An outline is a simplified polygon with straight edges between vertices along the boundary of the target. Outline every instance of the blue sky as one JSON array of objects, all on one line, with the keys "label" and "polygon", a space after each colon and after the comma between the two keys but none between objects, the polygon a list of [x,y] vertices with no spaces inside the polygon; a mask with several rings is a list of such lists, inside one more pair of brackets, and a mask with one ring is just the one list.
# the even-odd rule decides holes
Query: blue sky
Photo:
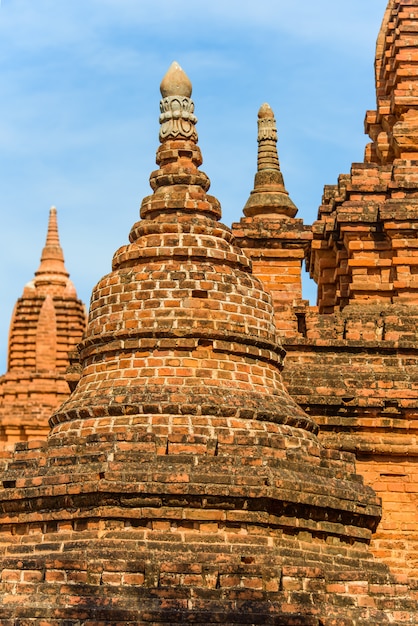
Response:
[{"label": "blue sky", "polygon": [[[113,251],[127,242],[130,227],[138,218],[140,200],[149,193],[148,177],[155,165],[155,152],[158,146],[159,83],[172,61],[177,60],[191,79],[204,169],[212,181],[211,191],[222,203],[224,224],[238,221],[252,186],[256,163],[257,110],[267,101],[275,112],[279,134],[279,156],[287,188],[306,224],[315,220],[324,184],[335,184],[339,174],[348,172],[352,162],[362,161],[367,137],[362,133],[365,110],[376,108],[373,65],[376,39],[387,0],[181,0],[0,0],[0,206],[1,213],[0,278],[0,373],[5,372],[9,322],[14,304],[37,268],[45,237],[50,205],[57,206],[60,235],[67,267],[81,299],[88,305],[92,287],[110,269]],[[308,286],[304,295],[314,301],[314,290]]]}]

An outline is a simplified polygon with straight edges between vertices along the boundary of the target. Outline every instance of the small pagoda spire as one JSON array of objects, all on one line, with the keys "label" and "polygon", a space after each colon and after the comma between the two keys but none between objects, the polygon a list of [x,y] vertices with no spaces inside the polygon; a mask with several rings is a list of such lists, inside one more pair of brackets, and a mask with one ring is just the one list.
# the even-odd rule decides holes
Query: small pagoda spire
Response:
[{"label": "small pagoda spire", "polygon": [[61,284],[65,286],[68,282],[69,274],[65,267],[63,251],[60,244],[57,221],[57,210],[53,205],[49,212],[49,218],[46,242],[42,252],[39,269],[35,272],[35,287],[44,284]]},{"label": "small pagoda spire", "polygon": [[[194,103],[191,97],[193,84],[178,63],[174,60],[161,82],[160,88],[161,94],[159,121],[160,125],[159,137],[160,145],[157,151],[156,160],[159,169],[151,173],[150,184],[154,194],[144,198],[141,205],[140,213],[141,219],[154,219],[164,213],[179,214],[203,214],[217,220],[222,216],[219,200],[207,194],[210,187],[210,181],[207,175],[199,169],[203,161],[199,146],[196,128],[197,118],[194,114]],[[135,241],[136,233],[131,232],[131,241]]]},{"label": "small pagoda spire", "polygon": [[254,188],[244,208],[244,216],[251,217],[259,215],[273,217],[295,217],[297,210],[285,187],[280,167],[277,149],[277,129],[273,111],[268,104],[264,103],[260,108],[258,114],[258,148],[257,171],[255,177]]}]

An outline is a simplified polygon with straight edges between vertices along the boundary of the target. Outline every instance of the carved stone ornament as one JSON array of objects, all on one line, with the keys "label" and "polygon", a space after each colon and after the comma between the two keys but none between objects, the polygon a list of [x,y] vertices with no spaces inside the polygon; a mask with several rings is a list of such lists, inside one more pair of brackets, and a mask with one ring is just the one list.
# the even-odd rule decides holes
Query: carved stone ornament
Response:
[{"label": "carved stone ornament", "polygon": [[170,138],[174,139],[181,138],[190,139],[197,142],[197,134],[195,126],[197,119],[194,113],[194,103],[190,98],[183,96],[169,96],[162,99],[160,105],[160,122],[161,126],[160,131],[160,142]]},{"label": "carved stone ornament", "polygon": [[260,109],[258,115],[258,141],[267,140],[271,140],[277,142],[278,137],[276,123],[273,112],[268,104],[263,104]]}]

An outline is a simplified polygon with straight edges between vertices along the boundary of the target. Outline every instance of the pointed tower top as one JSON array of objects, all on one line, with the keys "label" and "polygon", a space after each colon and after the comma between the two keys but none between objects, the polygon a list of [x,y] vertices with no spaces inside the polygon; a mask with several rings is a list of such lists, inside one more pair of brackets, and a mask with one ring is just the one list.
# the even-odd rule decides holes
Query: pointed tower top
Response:
[{"label": "pointed tower top", "polygon": [[[63,252],[60,245],[57,222],[57,212],[55,207],[50,208],[46,240],[42,253],[39,267],[34,278],[24,286],[23,293],[16,303],[10,326],[7,371],[26,372],[23,378],[16,378],[12,388],[18,383],[20,404],[16,412],[8,414],[7,419],[13,414],[18,416],[19,423],[25,423],[31,415],[36,416],[34,422],[35,434],[38,415],[44,417],[44,426],[50,413],[69,394],[63,376],[69,364],[68,353],[73,350],[82,336],[86,322],[84,304],[79,300],[74,286],[64,265]],[[49,371],[47,378],[38,379],[38,373]],[[42,408],[38,401],[32,398],[42,393]],[[2,394],[0,383],[0,399]],[[13,394],[7,394],[13,399]]]},{"label": "pointed tower top", "polygon": [[277,129],[274,114],[269,104],[265,103],[260,107],[258,114],[258,153],[257,172],[255,176],[254,188],[244,208],[244,214],[248,217],[253,217],[259,215],[265,217],[295,217],[297,210],[284,185],[283,177],[281,172],[277,150]]},{"label": "pointed tower top", "polygon": [[163,78],[160,87],[161,94],[164,98],[172,96],[182,96],[190,98],[192,93],[192,86],[191,82],[186,74],[178,63],[174,61]]},{"label": "pointed tower top", "polygon": [[46,247],[50,247],[59,248],[61,256],[63,258],[62,248],[61,250],[59,239],[57,219],[57,210],[55,206],[51,206],[49,213],[49,218],[47,234],[46,243]]},{"label": "pointed tower top", "polygon": [[64,257],[59,238],[57,220],[57,210],[53,205],[49,212],[49,217],[46,242],[42,252],[39,269],[35,272],[35,279],[34,283],[35,287],[46,287],[51,286],[52,290],[57,286],[67,287],[69,282],[69,274],[64,265]]},{"label": "pointed tower top", "polygon": [[273,111],[268,103],[263,103],[265,104],[262,104],[258,112],[258,116],[261,120],[263,118],[270,119],[274,120],[274,115]]},{"label": "pointed tower top", "polygon": [[[198,140],[196,128],[197,119],[194,113],[194,103],[190,97],[192,90],[191,82],[177,62],[173,62],[161,83],[160,122],[159,138],[161,143],[157,151],[156,161],[159,169],[151,173],[150,184],[154,194],[143,199],[140,212],[142,219],[154,219],[164,214],[190,215],[203,214],[217,220],[221,217],[220,205],[216,198],[207,194],[210,184],[209,177],[198,168],[202,163],[202,155],[197,144]],[[133,242],[137,235],[131,232]]]},{"label": "pointed tower top", "polygon": [[[318,427],[285,393],[279,378],[284,352],[278,341],[271,296],[264,291],[261,281],[252,275],[251,260],[236,244],[232,231],[220,222],[220,203],[208,193],[210,179],[199,169],[202,157],[193,135],[192,101],[187,95],[178,95],[183,77],[170,88],[170,72],[178,73],[178,68],[173,64],[163,82],[161,108],[162,140],[155,159],[159,167],[149,178],[153,193],[142,200],[140,215],[142,219],[134,224],[129,235],[129,243],[119,248],[113,256],[111,273],[105,275],[93,290],[85,339],[79,346],[81,377],[70,399],[51,418],[51,426],[80,418],[82,409],[85,417],[98,409],[97,415],[121,415],[132,411],[144,414],[184,414],[183,404],[199,415],[218,415],[223,405],[228,416],[239,415],[244,406],[246,415],[263,415],[262,419],[316,432]],[[247,362],[249,354],[254,355],[254,381],[249,370],[243,378],[224,376],[224,351],[231,352],[231,362]],[[126,365],[139,351],[142,355],[130,377]],[[163,354],[174,354],[166,360],[168,368],[161,367]],[[103,297],[108,297],[108,306],[103,306]],[[259,363],[265,374],[256,371]],[[196,355],[196,368],[190,363]]]}]

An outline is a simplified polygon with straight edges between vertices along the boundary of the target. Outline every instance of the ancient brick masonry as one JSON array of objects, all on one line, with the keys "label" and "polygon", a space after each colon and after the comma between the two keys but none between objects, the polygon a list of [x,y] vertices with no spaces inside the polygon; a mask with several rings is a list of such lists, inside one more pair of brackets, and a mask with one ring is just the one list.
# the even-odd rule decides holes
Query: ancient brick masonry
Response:
[{"label": "ancient brick masonry", "polygon": [[178,65],[173,63],[162,83],[160,146],[157,153],[158,170],[151,174],[152,195],[142,200],[141,220],[132,226],[129,243],[115,252],[112,269],[93,290],[87,333],[80,347],[81,377],[73,395],[51,416],[51,431],[45,444],[19,443],[12,458],[4,461],[0,496],[1,596],[1,624],[59,625],[218,624],[335,625],[416,624],[416,598],[369,552],[369,543],[380,517],[380,505],[374,493],[355,472],[353,454],[324,448],[317,439],[317,425],[288,396],[281,379],[283,351],[278,342],[271,297],[251,271],[251,260],[237,247],[230,230],[220,223],[220,203],[207,193],[210,181],[198,168],[202,161],[197,139],[190,81]]},{"label": "ancient brick masonry", "polygon": [[373,538],[372,547],[375,554],[386,561],[403,578],[409,574],[417,587],[418,557],[418,378],[417,374],[418,272],[418,166],[417,137],[418,93],[417,88],[418,0],[389,1],[377,43],[376,68],[377,110],[366,114],[366,129],[373,141],[366,147],[365,162],[353,164],[350,174],[340,176],[337,186],[326,186],[318,217],[313,226],[313,239],[307,255],[309,268],[318,285],[318,307],[295,308],[294,312],[303,318],[299,333],[288,332],[284,342],[287,354],[284,378],[290,394],[320,425],[322,442],[336,449],[356,452],[358,470],[383,500],[382,520]]},{"label": "ancient brick masonry", "polygon": [[50,210],[46,242],[42,252],[40,265],[33,280],[26,285],[21,298],[17,301],[10,326],[7,371],[0,379],[0,446],[23,440],[38,439],[46,436],[49,431],[48,420],[51,414],[69,395],[69,388],[66,379],[66,371],[69,365],[69,354],[81,339],[85,328],[86,316],[83,303],[78,299],[74,286],[65,267],[62,249],[59,241],[56,208]]}]

